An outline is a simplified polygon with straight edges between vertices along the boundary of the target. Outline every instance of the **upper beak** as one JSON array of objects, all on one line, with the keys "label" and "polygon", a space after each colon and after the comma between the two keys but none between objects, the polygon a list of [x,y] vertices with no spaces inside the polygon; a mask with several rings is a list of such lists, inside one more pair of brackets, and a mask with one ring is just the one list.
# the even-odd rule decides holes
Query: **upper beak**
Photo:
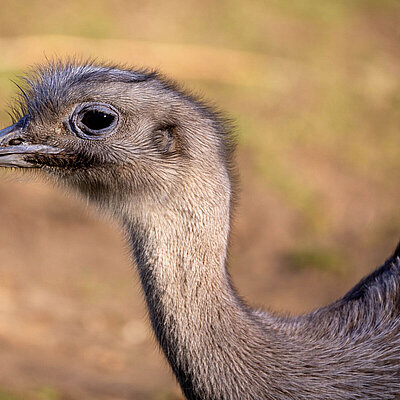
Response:
[{"label": "upper beak", "polygon": [[1,130],[0,131],[0,167],[20,167],[24,168],[35,167],[35,163],[27,161],[30,158],[25,156],[29,155],[41,155],[56,154],[61,152],[61,150],[51,146],[42,144],[35,144],[29,143],[25,135],[23,124],[17,121],[17,123]]}]

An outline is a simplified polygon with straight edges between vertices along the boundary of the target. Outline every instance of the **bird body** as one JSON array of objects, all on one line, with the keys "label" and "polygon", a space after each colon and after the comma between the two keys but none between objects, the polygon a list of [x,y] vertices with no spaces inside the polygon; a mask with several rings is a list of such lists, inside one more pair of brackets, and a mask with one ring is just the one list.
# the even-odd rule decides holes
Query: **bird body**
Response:
[{"label": "bird body", "polygon": [[38,170],[83,196],[118,220],[125,230],[140,277],[154,333],[186,397],[193,400],[244,400],[257,399],[280,400],[313,400],[400,399],[400,262],[398,249],[388,261],[335,303],[306,315],[290,318],[252,310],[239,298],[231,283],[226,267],[233,193],[232,138],[229,127],[220,115],[155,72],[132,70],[90,63],[55,62],[44,66],[28,77],[15,112],[14,124],[0,132],[0,166],[28,168]]}]

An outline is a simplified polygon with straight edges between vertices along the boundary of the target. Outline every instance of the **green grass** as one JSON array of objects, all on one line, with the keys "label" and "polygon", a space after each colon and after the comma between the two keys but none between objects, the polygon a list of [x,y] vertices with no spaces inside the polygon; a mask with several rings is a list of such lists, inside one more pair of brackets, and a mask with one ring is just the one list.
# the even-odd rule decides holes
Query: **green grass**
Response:
[{"label": "green grass", "polygon": [[7,391],[2,391],[4,390],[0,389],[0,400],[22,400],[23,398],[14,394],[11,393]]},{"label": "green grass", "polygon": [[29,393],[14,393],[0,389],[0,400],[57,400],[61,400],[62,396],[58,390],[52,387],[48,386],[45,386],[37,388]]},{"label": "green grass", "polygon": [[335,250],[314,245],[293,250],[284,255],[285,261],[289,268],[296,271],[307,269],[316,269],[321,271],[325,271],[333,273],[339,273],[343,272],[343,267],[346,263],[344,261],[342,256]]},{"label": "green grass", "polygon": [[39,388],[34,391],[34,396],[35,400],[61,400],[62,396],[58,390],[50,386],[44,386]]}]

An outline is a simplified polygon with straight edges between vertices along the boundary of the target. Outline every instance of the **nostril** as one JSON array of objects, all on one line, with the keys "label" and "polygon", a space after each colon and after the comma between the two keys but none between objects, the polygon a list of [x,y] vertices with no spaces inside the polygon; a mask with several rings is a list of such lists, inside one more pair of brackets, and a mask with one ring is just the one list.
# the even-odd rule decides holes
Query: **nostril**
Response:
[{"label": "nostril", "polygon": [[19,145],[23,143],[23,139],[21,138],[14,138],[12,139],[8,142],[9,147],[10,146],[14,146]]}]

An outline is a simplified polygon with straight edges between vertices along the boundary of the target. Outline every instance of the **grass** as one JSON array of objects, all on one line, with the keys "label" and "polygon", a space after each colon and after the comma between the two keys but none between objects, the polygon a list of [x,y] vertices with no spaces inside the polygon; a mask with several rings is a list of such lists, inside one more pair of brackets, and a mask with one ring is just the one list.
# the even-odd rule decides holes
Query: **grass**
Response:
[{"label": "grass", "polygon": [[[344,264],[350,269],[357,267],[361,247],[366,259],[381,259],[380,255],[373,258],[372,246],[383,247],[399,234],[400,213],[398,208],[400,172],[399,139],[400,115],[400,64],[399,39],[400,3],[396,0],[313,0],[292,2],[279,0],[221,1],[167,1],[132,2],[128,0],[68,1],[22,0],[5,4],[0,15],[0,118],[2,125],[9,123],[5,105],[16,91],[11,81],[34,62],[56,54],[77,53],[87,57],[110,58],[117,62],[158,67],[190,88],[203,93],[235,120],[240,148],[248,153],[252,162],[247,165],[258,184],[278,197],[282,210],[289,209],[293,216],[295,234],[302,240],[291,252],[282,251],[281,258],[294,274],[307,269],[342,276]],[[112,294],[96,280],[84,276],[75,287],[89,303]],[[34,400],[58,400],[62,395],[50,387],[44,387],[29,394]],[[27,396],[0,391],[0,400],[21,400]],[[158,397],[168,398],[168,389]]]},{"label": "grass", "polygon": [[12,394],[8,391],[3,391],[1,388],[0,391],[0,400],[22,400],[23,398],[14,394]]},{"label": "grass", "polygon": [[343,258],[338,252],[332,249],[314,246],[305,247],[296,249],[285,254],[284,257],[285,261],[289,268],[295,271],[306,269],[315,269],[332,273],[339,273],[343,272],[343,267],[346,263],[344,262]]},{"label": "grass", "polygon": [[0,389],[0,400],[57,400],[61,400],[62,396],[58,390],[50,386],[44,386],[35,389],[28,393],[20,393],[12,392]]},{"label": "grass", "polygon": [[56,389],[50,386],[44,386],[35,390],[34,395],[35,400],[61,400],[61,396],[60,392]]}]

